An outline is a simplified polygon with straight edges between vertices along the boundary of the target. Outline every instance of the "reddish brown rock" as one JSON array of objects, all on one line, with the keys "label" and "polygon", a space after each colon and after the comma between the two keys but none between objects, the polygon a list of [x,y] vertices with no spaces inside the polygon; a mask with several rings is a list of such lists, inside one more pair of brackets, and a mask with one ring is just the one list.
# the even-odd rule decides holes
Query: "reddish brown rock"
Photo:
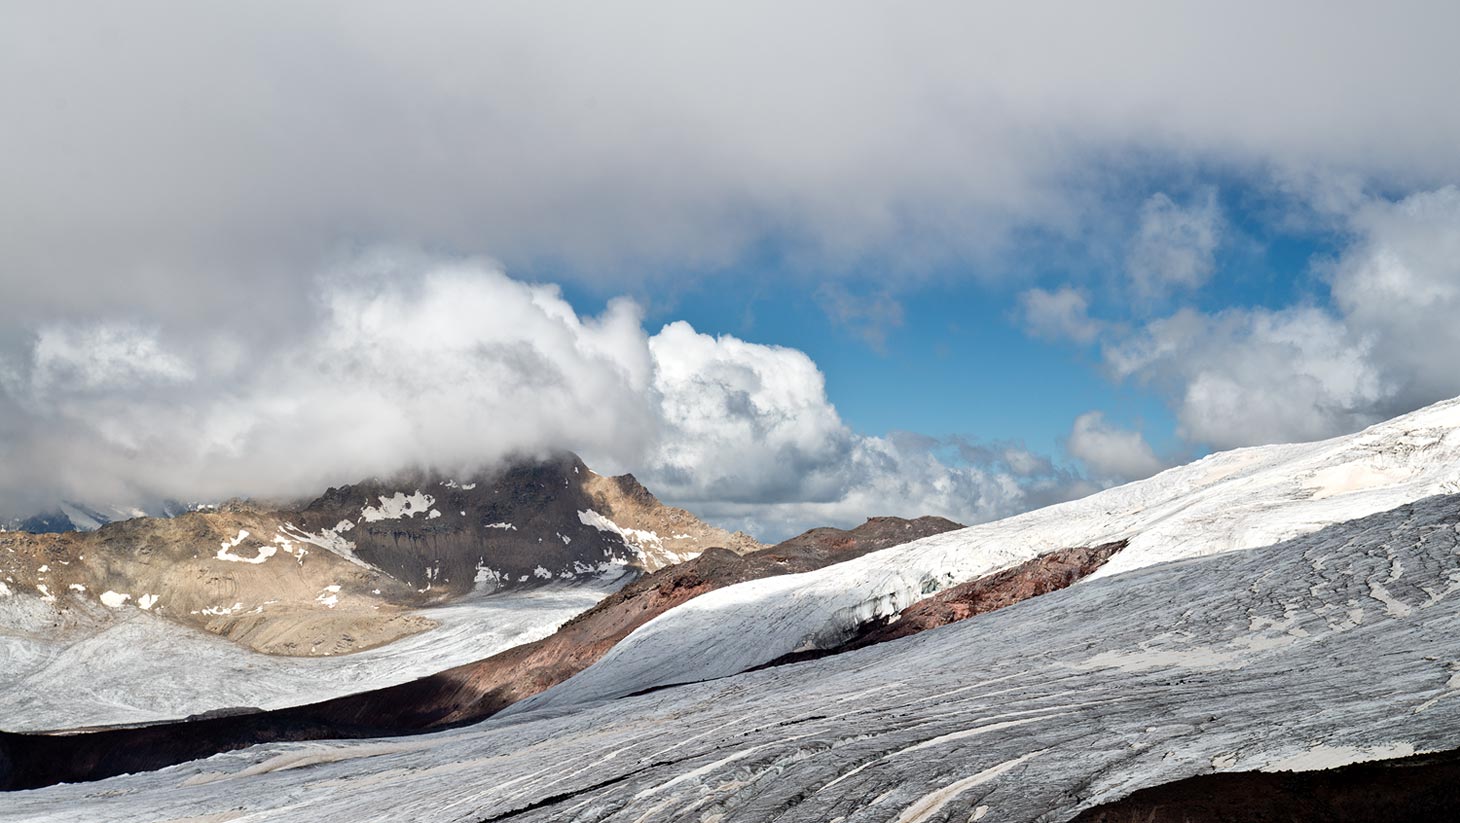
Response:
[{"label": "reddish brown rock", "polygon": [[1113,555],[1128,544],[1122,540],[1093,547],[1080,547],[1055,550],[1008,569],[960,584],[912,604],[887,620],[864,624],[850,639],[832,648],[803,651],[782,656],[758,668],[766,668],[823,657],[915,634],[1009,606],[1024,600],[1064,588],[1097,570]]},{"label": "reddish brown rock", "polygon": [[901,611],[895,620],[870,627],[839,650],[858,648],[907,636],[1006,607],[1031,598],[1064,588],[1094,572],[1127,544],[1125,540],[1097,546],[1061,549],[1048,553],[1006,570],[958,585],[911,605]]}]

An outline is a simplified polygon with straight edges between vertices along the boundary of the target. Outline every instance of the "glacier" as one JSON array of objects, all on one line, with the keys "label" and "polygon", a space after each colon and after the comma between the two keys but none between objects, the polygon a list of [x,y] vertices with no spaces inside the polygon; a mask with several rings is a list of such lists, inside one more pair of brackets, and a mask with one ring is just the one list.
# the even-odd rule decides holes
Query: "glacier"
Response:
[{"label": "glacier", "polygon": [[872,821],[1061,820],[1138,788],[1220,770],[1279,768],[1309,759],[1326,765],[1400,752],[1452,749],[1460,739],[1460,496],[1435,496],[1262,548],[1197,556],[1094,579],[972,620],[845,654],[569,709],[547,706],[460,729],[404,739],[264,745],[154,772],[5,795],[0,821],[190,819],[512,821]]}]

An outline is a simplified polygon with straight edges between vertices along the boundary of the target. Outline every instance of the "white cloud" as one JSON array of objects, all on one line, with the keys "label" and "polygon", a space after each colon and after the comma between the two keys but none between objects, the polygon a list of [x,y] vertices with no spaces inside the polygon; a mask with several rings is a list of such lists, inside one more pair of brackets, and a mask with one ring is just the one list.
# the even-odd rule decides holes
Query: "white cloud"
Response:
[{"label": "white cloud", "polygon": [[1026,291],[1019,296],[1021,318],[1027,331],[1035,336],[1050,340],[1068,339],[1081,343],[1090,343],[1102,332],[1103,325],[1089,316],[1089,300],[1082,292],[1067,286],[1053,291],[1035,288]]},{"label": "white cloud", "polygon": [[1460,393],[1460,327],[1453,320],[1460,315],[1460,189],[1448,187],[1395,201],[1369,200],[1350,217],[1353,241],[1327,269],[1333,309],[1301,304],[1281,309],[1230,309],[1210,315],[1188,309],[1149,323],[1139,333],[1106,347],[1105,360],[1115,375],[1153,383],[1170,392],[1184,437],[1219,448],[1260,443],[1315,439],[1352,431],[1375,421]]},{"label": "white cloud", "polygon": [[854,447],[854,438],[825,396],[824,377],[808,355],[793,349],[748,343],[730,336],[714,337],[696,332],[687,322],[674,322],[663,328],[649,343],[655,366],[654,387],[662,399],[662,412],[669,436],[655,456],[651,473],[663,479],[665,493],[677,499],[764,503],[790,498],[798,502],[835,500],[843,494],[849,479],[841,471]]},{"label": "white cloud", "polygon": [[1215,269],[1215,253],[1221,238],[1223,221],[1215,192],[1211,190],[1187,205],[1179,205],[1163,192],[1149,198],[1141,208],[1139,225],[1126,262],[1127,272],[1137,293],[1147,299],[1162,297],[1173,291],[1195,288],[1205,283]]},{"label": "white cloud", "polygon": [[1118,377],[1134,376],[1167,389],[1173,396],[1183,437],[1218,448],[1260,443],[1317,439],[1352,430],[1372,421],[1376,406],[1386,396],[1380,373],[1369,359],[1367,346],[1353,339],[1349,329],[1326,312],[1309,306],[1282,310],[1230,310],[1209,316],[1188,309],[1149,324],[1137,336],[1107,350],[1106,359]]},{"label": "white cloud", "polygon": [[823,267],[882,255],[917,270],[997,249],[1013,227],[1077,230],[1129,170],[1150,161],[1326,181],[1344,175],[1378,185],[1424,185],[1460,176],[1460,107],[1448,105],[1460,60],[1449,35],[1460,27],[1460,6],[1420,1],[1367,6],[1320,3],[1195,5],[1128,2],[1084,6],[934,2],[912,10],[876,2],[579,5],[569,12],[541,4],[303,0],[216,5],[141,0],[86,8],[52,2],[7,3],[0,58],[0,98],[9,128],[0,130],[0,225],[12,227],[0,249],[0,314],[7,323],[116,309],[152,322],[218,323],[236,312],[240,288],[276,306],[260,325],[300,322],[301,275],[343,245],[394,243],[501,258],[511,265],[568,261],[577,277],[616,276],[622,284],[664,268],[711,267],[781,245]]},{"label": "white cloud", "polygon": [[1146,478],[1165,467],[1140,432],[1121,428],[1108,422],[1100,411],[1091,411],[1078,416],[1066,441],[1066,451],[1085,465],[1092,476],[1108,484]]},{"label": "white cloud", "polygon": [[193,371],[184,358],[167,351],[155,331],[121,324],[104,323],[88,327],[53,325],[42,328],[34,344],[33,357],[35,389],[42,392],[52,390],[100,390],[154,383],[174,383],[192,379]]},{"label": "white cloud", "polygon": [[872,514],[938,514],[967,522],[1007,515],[1056,494],[1053,467],[1022,451],[1007,451],[1000,465],[949,465],[917,438],[864,437],[847,427],[827,398],[822,372],[803,351],[701,334],[684,322],[671,323],[650,337],[636,304],[616,298],[597,317],[580,317],[552,285],[518,283],[487,263],[445,261],[398,253],[376,253],[315,280],[309,331],[252,349],[252,357],[239,358],[234,330],[220,329],[194,339],[187,356],[165,345],[163,333],[102,325],[51,330],[36,340],[0,383],[0,451],[7,454],[7,471],[0,475],[0,499],[13,508],[49,494],[118,504],[167,497],[193,500],[242,495],[272,497],[315,494],[329,486],[425,465],[455,474],[515,457],[572,448],[602,470],[634,470],[656,492],[705,516],[775,539],[814,525],[851,525]]},{"label": "white cloud", "polygon": [[1460,189],[1450,186],[1435,191],[1416,194],[1397,202],[1371,201],[1358,210],[1352,221],[1357,240],[1341,257],[1330,274],[1333,299],[1352,334],[1371,343],[1370,357],[1392,383],[1392,391],[1399,406],[1417,406],[1460,393],[1460,274]]},{"label": "white cloud", "polygon": [[969,523],[1003,517],[1049,499],[1063,499],[1076,493],[1049,463],[1021,449],[1002,448],[998,463],[951,465],[933,453],[939,442],[916,436],[870,437],[853,432],[841,419],[825,394],[823,375],[810,358],[798,350],[748,343],[729,336],[713,337],[694,331],[686,322],[671,323],[649,340],[666,434],[642,474],[653,489],[703,515],[760,534],[783,536],[817,525],[852,525],[871,515],[938,515]]},{"label": "white cloud", "polygon": [[[516,282],[489,267],[381,255],[319,281],[309,332],[271,344],[254,340],[250,358],[201,358],[194,368],[182,369],[183,355],[162,348],[158,337],[120,337],[106,326],[44,335],[31,347],[29,360],[7,385],[16,425],[7,435],[12,470],[2,480],[8,497],[41,490],[87,499],[309,494],[330,485],[420,464],[448,469],[493,463],[508,456],[570,447],[621,460],[636,456],[657,436],[648,398],[653,369],[637,305],[614,300],[599,317],[579,318],[553,287]],[[195,341],[196,349],[226,348],[235,330],[218,330]],[[166,379],[167,386],[138,392],[133,379]]]}]

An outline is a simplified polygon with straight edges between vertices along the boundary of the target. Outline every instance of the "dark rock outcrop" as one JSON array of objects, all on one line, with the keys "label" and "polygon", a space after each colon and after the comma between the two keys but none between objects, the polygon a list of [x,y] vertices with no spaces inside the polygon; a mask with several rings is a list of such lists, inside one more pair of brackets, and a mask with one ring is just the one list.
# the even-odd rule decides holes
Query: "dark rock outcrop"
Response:
[{"label": "dark rock outcrop", "polygon": [[1139,790],[1122,799],[1086,810],[1074,819],[1076,823],[1252,823],[1256,821],[1322,821],[1326,823],[1424,823],[1455,819],[1460,810],[1460,749],[1445,752],[1349,765],[1332,769],[1303,772],[1243,772],[1202,775]]},{"label": "dark rock outcrop", "polygon": [[332,488],[298,512],[299,525],[307,532],[320,532],[346,522],[353,524],[341,535],[353,543],[355,556],[418,589],[448,595],[462,595],[484,584],[504,588],[625,571],[653,571],[695,555],[709,546],[726,546],[743,552],[761,547],[749,537],[708,526],[684,510],[665,506],[631,475],[604,477],[592,472],[576,455],[565,453],[549,459],[513,465],[501,471],[453,481],[419,474]]}]

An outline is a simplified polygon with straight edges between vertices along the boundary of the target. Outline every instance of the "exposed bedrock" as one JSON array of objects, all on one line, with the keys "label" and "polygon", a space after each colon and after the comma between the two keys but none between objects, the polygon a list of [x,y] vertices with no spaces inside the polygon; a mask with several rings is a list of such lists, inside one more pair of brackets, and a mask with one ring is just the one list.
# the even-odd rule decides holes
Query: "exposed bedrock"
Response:
[{"label": "exposed bedrock", "polygon": [[119,774],[155,769],[259,743],[398,735],[463,724],[487,718],[507,706],[565,680],[597,661],[617,642],[644,623],[699,594],[748,580],[808,571],[919,538],[960,528],[956,522],[932,516],[914,520],[879,516],[852,530],[817,528],[767,549],[744,555],[716,547],[689,561],[665,568],[629,584],[544,639],[509,649],[489,658],[400,685],[288,709],[131,728],[120,728],[61,735],[0,733],[0,789],[17,789],[98,779]]},{"label": "exposed bedrock", "polygon": [[1202,775],[1136,791],[1124,799],[1089,809],[1074,819],[1074,823],[1252,823],[1256,821],[1310,821],[1328,823],[1425,823],[1455,819],[1460,813],[1460,749],[1303,772],[1245,772]]}]

